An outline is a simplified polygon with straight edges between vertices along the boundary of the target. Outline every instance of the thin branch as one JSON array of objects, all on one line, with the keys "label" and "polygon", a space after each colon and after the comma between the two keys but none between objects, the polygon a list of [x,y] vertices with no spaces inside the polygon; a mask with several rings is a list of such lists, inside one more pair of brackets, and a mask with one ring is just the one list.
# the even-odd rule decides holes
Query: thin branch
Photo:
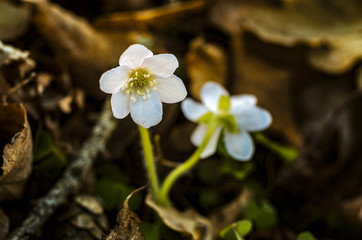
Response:
[{"label": "thin branch", "polygon": [[14,230],[8,240],[17,240],[30,239],[32,235],[33,235],[40,231],[45,222],[50,218],[57,208],[66,203],[70,195],[76,193],[81,185],[82,180],[89,171],[95,160],[98,153],[104,150],[107,141],[114,129],[116,125],[115,121],[110,110],[109,101],[107,101],[97,123],[93,129],[91,136],[84,144],[78,156],[67,168],[61,177],[47,194],[42,198],[37,201],[33,209],[29,214],[20,227]]}]

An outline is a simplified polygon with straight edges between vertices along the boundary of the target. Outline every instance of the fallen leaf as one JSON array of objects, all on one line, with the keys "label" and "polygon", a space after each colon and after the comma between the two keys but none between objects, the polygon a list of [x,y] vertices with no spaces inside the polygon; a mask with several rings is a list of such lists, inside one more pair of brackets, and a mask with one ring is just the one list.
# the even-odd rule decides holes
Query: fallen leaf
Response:
[{"label": "fallen leaf", "polygon": [[229,33],[234,34],[247,30],[252,32],[265,41],[290,47],[302,44],[306,44],[311,48],[308,53],[308,57],[311,64],[315,67],[321,70],[332,73],[341,73],[347,71],[354,65],[356,61],[362,58],[362,18],[360,14],[361,6],[359,1],[348,1],[338,0],[328,1],[328,4],[323,1],[307,0],[287,1],[284,7],[274,7],[258,4],[247,3],[239,1],[229,0],[227,1],[219,1],[214,7],[211,17],[213,22]]},{"label": "fallen leaf", "polygon": [[213,44],[205,42],[205,39],[197,38],[190,42],[189,49],[186,55],[185,60],[185,64],[187,72],[191,80],[190,89],[192,94],[195,98],[199,99],[200,90],[203,84],[208,81],[212,81],[217,82],[222,85],[225,85],[227,70],[226,64],[227,60],[224,51],[219,47]]},{"label": "fallen leaf", "polygon": [[130,44],[135,42],[138,35],[132,35],[133,31],[125,32],[107,33],[97,30],[84,19],[77,16],[56,4],[46,1],[36,1],[35,4],[37,10],[34,16],[34,23],[39,32],[46,40],[59,58],[65,62],[69,68],[72,76],[72,80],[75,85],[84,89],[87,94],[95,98],[103,98],[104,94],[99,90],[99,79],[101,74],[113,67],[117,67],[119,56]]},{"label": "fallen leaf", "polygon": [[154,201],[151,194],[149,193],[146,198],[146,204],[154,210],[155,210],[164,223],[169,227],[174,230],[192,238],[194,240],[209,240],[213,239],[212,225],[210,221],[193,210],[190,209],[184,212],[181,212],[171,207],[165,207],[157,204]]},{"label": "fallen leaf", "polygon": [[75,197],[75,202],[81,206],[83,208],[87,210],[95,215],[100,215],[104,213],[103,208],[101,204],[98,199],[92,196],[88,195],[79,195]]},{"label": "fallen leaf", "polygon": [[0,1],[0,39],[9,41],[17,38],[21,36],[26,30],[30,23],[31,11],[31,7],[27,4],[14,4],[14,1]]},{"label": "fallen leaf", "polygon": [[85,98],[84,93],[81,89],[74,89],[66,96],[62,98],[58,101],[58,104],[60,108],[63,113],[67,114],[71,113],[72,109],[72,103],[74,103],[76,104],[78,108],[83,109],[84,105]]},{"label": "fallen leaf", "polygon": [[[234,63],[235,61],[234,70],[235,75],[231,87],[233,94],[242,94],[246,93],[255,95],[258,99],[259,105],[269,111],[273,118],[271,129],[280,133],[291,143],[296,146],[302,146],[302,138],[300,129],[295,121],[294,108],[295,99],[292,93],[293,86],[292,71],[291,67],[287,64],[281,63],[275,64],[278,59],[276,56],[270,55],[266,52],[267,58],[260,57],[258,52],[274,47],[259,45],[254,51],[250,49],[255,41],[249,41],[240,36],[234,36],[232,40],[233,41]],[[287,50],[282,56],[292,62],[294,61],[287,56],[290,54]],[[269,56],[272,60],[269,61]]]},{"label": "fallen leaf", "polygon": [[95,20],[95,26],[102,28],[118,28],[126,26],[134,26],[135,23],[140,23],[154,27],[163,27],[169,25],[173,21],[178,18],[186,16],[191,13],[197,11],[204,9],[209,3],[207,0],[196,0],[198,1],[179,2],[149,9],[141,10],[137,11],[123,12],[107,14],[99,17]]},{"label": "fallen leaf", "polygon": [[37,76],[36,80],[37,82],[37,91],[41,96],[44,92],[44,91],[50,84],[53,80],[53,76],[51,74],[47,73],[39,73]]},{"label": "fallen leaf", "polygon": [[3,211],[0,207],[0,240],[5,240],[5,237],[8,235],[10,226],[10,221],[8,217]]},{"label": "fallen leaf", "polygon": [[103,236],[102,240],[147,240],[144,236],[140,231],[140,227],[141,221],[138,216],[134,212],[129,209],[128,202],[131,197],[136,193],[144,189],[147,185],[137,189],[130,193],[124,202],[123,209],[118,213],[117,218],[117,223],[115,227],[108,236]]},{"label": "fallen leaf", "polygon": [[20,104],[6,104],[8,105],[1,104],[0,107],[0,148],[3,149],[3,154],[0,163],[1,168],[0,171],[0,201],[2,201],[20,198],[24,189],[27,178],[31,172],[32,160],[33,156],[32,149],[32,141],[31,132],[27,118],[25,108]]},{"label": "fallen leaf", "polygon": [[108,219],[101,204],[96,196],[85,194],[77,195],[55,216],[53,221],[49,221],[47,227],[42,230],[42,238],[45,239],[61,240],[66,239],[72,239],[76,238],[86,240],[100,240],[105,233],[109,230],[109,226]]},{"label": "fallen leaf", "polygon": [[[30,72],[34,69],[36,65],[35,61],[29,58],[30,52],[18,49],[10,45],[4,44],[0,40],[0,93],[5,103],[10,96],[15,102],[22,102],[21,100],[24,95],[28,95],[20,88],[26,84],[30,82],[34,79],[35,74]],[[24,103],[29,114],[30,114],[36,119],[38,119],[38,115],[34,107],[29,104]]]}]

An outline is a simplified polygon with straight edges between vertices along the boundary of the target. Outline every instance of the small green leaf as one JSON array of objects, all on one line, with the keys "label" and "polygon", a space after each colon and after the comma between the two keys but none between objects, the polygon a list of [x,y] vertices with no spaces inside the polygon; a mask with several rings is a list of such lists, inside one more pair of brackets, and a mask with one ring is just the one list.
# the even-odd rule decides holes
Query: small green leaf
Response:
[{"label": "small green leaf", "polygon": [[317,240],[310,232],[306,231],[304,232],[303,232],[299,234],[298,233],[297,240]]},{"label": "small green leaf", "polygon": [[278,221],[277,213],[275,208],[266,200],[262,200],[261,204],[258,204],[254,201],[248,203],[245,208],[245,217],[253,221],[258,229],[267,229],[272,227],[276,225]]},{"label": "small green leaf", "polygon": [[251,231],[252,227],[252,222],[250,220],[246,219],[241,221],[236,222],[235,227],[236,228],[238,233],[242,236],[245,236]]},{"label": "small green leaf", "polygon": [[[102,199],[104,203],[106,210],[120,209],[123,207],[123,203],[126,197],[135,189],[122,183],[111,179],[103,178],[96,183],[95,187],[95,191]],[[129,203],[131,209],[138,209],[141,203],[141,198],[139,194],[134,195]]]},{"label": "small green leaf", "polygon": [[220,232],[220,236],[223,238],[227,240],[236,240],[243,239],[243,237],[250,233],[250,232],[252,229],[252,223],[250,220],[246,219],[236,222],[235,222],[226,227]]},{"label": "small green leaf", "polygon": [[224,95],[222,95],[219,100],[218,105],[218,110],[221,111],[228,112],[230,110],[231,106],[230,98],[228,96]]},{"label": "small green leaf", "polygon": [[222,230],[220,232],[220,237],[224,238],[222,239],[231,240],[237,240],[236,236],[235,235],[234,230],[232,226],[232,224],[226,227]]},{"label": "small green leaf", "polygon": [[54,148],[56,148],[56,147],[52,138],[49,132],[45,131],[42,131],[40,135],[37,143],[34,150],[34,159],[35,163],[37,161],[43,160],[48,156],[52,154]]},{"label": "small green leaf", "polygon": [[97,168],[98,174],[99,174],[101,178],[106,178],[110,180],[113,180],[117,182],[121,182],[124,184],[130,183],[129,176],[123,172],[119,166],[120,165],[118,165],[114,163],[107,163],[109,164],[104,164],[99,168]]},{"label": "small green leaf", "polygon": [[34,162],[36,162],[35,167],[36,171],[36,175],[45,177],[50,179],[54,179],[58,177],[61,173],[67,164],[67,160],[65,156],[61,150],[56,146],[51,136],[47,131],[43,131],[40,135],[34,151]]}]

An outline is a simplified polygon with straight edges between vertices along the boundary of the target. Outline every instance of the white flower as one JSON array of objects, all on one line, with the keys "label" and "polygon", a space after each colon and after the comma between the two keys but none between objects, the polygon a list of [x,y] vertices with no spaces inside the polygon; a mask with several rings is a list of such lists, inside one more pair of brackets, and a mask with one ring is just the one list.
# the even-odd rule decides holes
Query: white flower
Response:
[{"label": "white flower", "polygon": [[173,74],[178,66],[178,62],[175,56],[171,54],[163,54],[155,55],[148,49],[142,45],[138,44],[134,44],[129,47],[121,56],[119,60],[119,66],[108,71],[103,74],[100,79],[100,89],[107,93],[112,94],[111,100],[112,112],[115,117],[120,119],[124,118],[130,113],[133,120],[144,128],[148,128],[157,124],[161,121],[163,112],[161,102],[168,103],[175,103],[183,100],[187,94],[186,89],[182,80]]},{"label": "white flower", "polygon": [[219,84],[211,82],[206,82],[202,88],[200,94],[203,105],[196,102],[189,98],[185,99],[181,105],[182,110],[186,118],[194,122],[200,122],[190,138],[194,145],[199,146],[204,138],[208,128],[204,123],[213,117],[220,121],[220,126],[216,129],[201,156],[202,159],[215,153],[218,140],[221,133],[223,130],[226,149],[231,156],[236,159],[245,161],[250,159],[254,152],[254,145],[251,137],[248,132],[264,130],[271,124],[272,118],[269,112],[256,106],[257,100],[255,96],[246,94],[229,97],[229,93]]}]

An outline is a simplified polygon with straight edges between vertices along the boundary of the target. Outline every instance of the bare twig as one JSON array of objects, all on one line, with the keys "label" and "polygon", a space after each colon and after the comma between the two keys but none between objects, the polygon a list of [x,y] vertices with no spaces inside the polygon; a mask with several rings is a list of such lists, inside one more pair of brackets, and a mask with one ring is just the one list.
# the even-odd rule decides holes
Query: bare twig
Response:
[{"label": "bare twig", "polygon": [[26,85],[27,84],[35,78],[36,74],[33,72],[32,72],[29,77],[23,80],[22,81],[11,88],[2,96],[2,101],[4,104],[7,103],[7,98],[19,89]]},{"label": "bare twig", "polygon": [[116,125],[115,121],[110,110],[109,101],[107,101],[97,123],[93,129],[91,136],[84,144],[78,156],[68,167],[60,178],[49,192],[42,198],[37,201],[33,209],[25,220],[22,225],[13,231],[8,240],[17,240],[30,239],[30,237],[39,231],[43,225],[51,216],[57,208],[66,203],[67,200],[70,195],[75,193],[79,188],[84,177],[89,171],[96,157],[96,155],[104,149],[107,140],[113,131]]}]

